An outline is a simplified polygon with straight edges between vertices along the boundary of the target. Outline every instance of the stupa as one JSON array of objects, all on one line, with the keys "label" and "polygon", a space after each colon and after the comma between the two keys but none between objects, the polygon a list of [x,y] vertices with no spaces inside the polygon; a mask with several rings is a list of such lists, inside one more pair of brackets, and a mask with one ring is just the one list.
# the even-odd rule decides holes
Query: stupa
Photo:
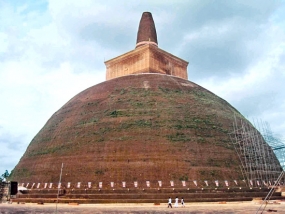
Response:
[{"label": "stupa", "polygon": [[[119,185],[123,182],[130,184],[134,182],[143,183],[147,181],[157,184],[158,180],[164,183],[186,181],[194,181],[235,180],[239,181],[247,179],[241,169],[242,162],[230,138],[230,134],[233,130],[233,120],[241,121],[254,129],[250,123],[232,106],[226,101],[204,88],[187,79],[187,62],[159,48],[155,26],[151,13],[145,12],[142,16],[138,30],[136,48],[131,51],[106,62],[106,81],[86,89],[75,96],[57,111],[52,116],[30,143],[26,151],[13,171],[11,179],[21,182],[54,182],[58,182],[60,170],[63,162],[62,182],[87,182],[109,184],[113,182]],[[278,169],[280,165],[273,152],[270,155]]]},{"label": "stupa", "polygon": [[105,62],[107,70],[106,75],[107,80],[118,77],[133,74],[152,73],[165,74],[182,78],[187,80],[187,68],[188,62],[185,61],[163,50],[158,48],[157,36],[154,22],[151,13],[145,12],[142,16],[139,26],[137,37],[136,49],[129,52],[110,60]]}]

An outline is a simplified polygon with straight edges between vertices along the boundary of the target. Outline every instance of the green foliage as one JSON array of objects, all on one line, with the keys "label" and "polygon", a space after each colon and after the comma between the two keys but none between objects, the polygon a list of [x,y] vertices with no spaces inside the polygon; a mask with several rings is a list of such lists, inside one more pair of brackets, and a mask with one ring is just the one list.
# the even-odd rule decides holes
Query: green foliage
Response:
[{"label": "green foliage", "polygon": [[175,89],[174,92],[177,93],[183,93],[181,89]]},{"label": "green foliage", "polygon": [[42,147],[41,149],[29,151],[28,156],[31,157],[44,155],[48,154],[52,154],[56,153],[57,154],[62,153],[68,151],[72,148],[72,145],[70,144],[62,144],[64,145],[60,145],[51,147]]},{"label": "green foliage", "polygon": [[16,177],[20,177],[25,178],[26,177],[30,177],[31,173],[27,168],[23,168],[19,169],[12,173],[15,174]]},{"label": "green foliage", "polygon": [[[119,110],[115,110],[111,112],[110,111],[109,116],[114,117],[120,117],[124,115],[125,114],[127,113],[122,112],[124,111]],[[125,115],[126,116],[128,115]]]},{"label": "green foliage", "polygon": [[231,165],[230,161],[225,160],[227,161],[225,161],[225,166],[228,167],[232,166]]},{"label": "green foliage", "polygon": [[143,107],[143,103],[141,102],[136,102],[134,105],[138,107]]},{"label": "green foliage", "polygon": [[97,169],[96,171],[95,169],[95,174],[98,175],[103,175],[104,173],[105,172],[101,169]]},{"label": "green foliage", "polygon": [[135,121],[136,125],[140,127],[151,127],[152,126],[152,122],[148,120],[137,120],[139,121]]},{"label": "green foliage", "polygon": [[119,113],[117,112],[119,111],[115,110],[111,112],[110,115],[112,117],[117,117]]},{"label": "green foliage", "polygon": [[125,88],[124,90],[123,88],[120,92],[121,95],[125,94],[126,92]]},{"label": "green foliage", "polygon": [[200,143],[205,143],[206,142],[204,138],[202,137],[198,137],[197,142]]},{"label": "green foliage", "polygon": [[173,142],[181,141],[184,142],[192,140],[188,137],[188,136],[183,133],[179,132],[176,132],[176,134],[168,135],[167,136],[168,140],[172,141]]},{"label": "green foliage", "polygon": [[98,106],[99,101],[98,103],[98,101],[94,102],[89,102],[88,101],[87,106],[93,106],[91,105]]},{"label": "green foliage", "polygon": [[219,173],[217,170],[209,170],[211,171],[204,170],[200,170],[199,173],[202,177],[202,179],[209,179],[214,177],[215,178],[219,178],[216,176],[220,174]]},{"label": "green foliage", "polygon": [[182,129],[184,127],[180,124],[178,124],[174,126],[176,129]]},{"label": "green foliage", "polygon": [[187,175],[183,175],[178,179],[181,181],[188,181],[188,176]]},{"label": "green foliage", "polygon": [[8,178],[10,175],[7,169],[1,176],[0,179],[0,181],[4,181],[3,180]]},{"label": "green foliage", "polygon": [[102,136],[101,138],[96,139],[96,142],[103,142],[105,140]]},{"label": "green foliage", "polygon": [[216,174],[216,171],[215,170],[211,170],[210,173],[210,174],[213,178]]},{"label": "green foliage", "polygon": [[167,93],[171,90],[168,88],[164,88],[160,86],[159,87],[159,88],[162,92]]},{"label": "green foliage", "polygon": [[207,160],[207,164],[208,166],[219,167],[221,166],[221,162],[224,162],[221,160],[216,160],[218,159],[214,160],[212,158],[208,158]]}]

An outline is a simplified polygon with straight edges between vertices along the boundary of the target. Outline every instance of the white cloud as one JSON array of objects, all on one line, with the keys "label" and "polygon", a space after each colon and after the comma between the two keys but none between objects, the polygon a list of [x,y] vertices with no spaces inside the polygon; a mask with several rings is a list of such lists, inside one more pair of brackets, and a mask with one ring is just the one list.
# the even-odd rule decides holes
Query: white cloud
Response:
[{"label": "white cloud", "polygon": [[278,37],[282,37],[282,31],[278,32],[277,36],[270,38],[275,41],[266,40],[271,46],[265,49],[268,51],[254,64],[250,65],[244,73],[243,75],[237,74],[221,82],[216,78],[206,79],[208,78],[203,79],[200,83],[202,85],[228,101],[250,119],[258,118],[267,122],[271,125],[272,130],[280,135],[281,138],[285,139],[284,129],[285,125],[284,121],[285,111],[285,93],[282,89],[285,81],[285,63],[281,61],[285,54],[285,40]]},{"label": "white cloud", "polygon": [[0,32],[0,53],[5,53],[8,47],[8,35]]},{"label": "white cloud", "polygon": [[[0,155],[0,173],[13,168],[32,139],[54,112],[79,92],[105,80],[105,70],[104,61],[130,50],[135,47],[136,36],[139,20],[143,11],[151,11],[157,27],[159,46],[165,50],[173,53],[189,61],[189,73],[190,81],[194,81],[222,97],[247,116],[259,118],[270,123],[273,131],[282,134],[284,139],[285,117],[285,103],[282,88],[285,81],[284,24],[284,5],[278,5],[280,1],[257,3],[245,1],[219,2],[214,5],[207,1],[122,1],[78,1],[74,0],[62,1],[51,0],[34,3],[18,3],[0,2],[0,97],[1,101],[0,124],[0,143],[4,153]],[[204,72],[205,65],[210,70],[203,76],[195,75]],[[7,162],[7,153],[13,153]]]}]

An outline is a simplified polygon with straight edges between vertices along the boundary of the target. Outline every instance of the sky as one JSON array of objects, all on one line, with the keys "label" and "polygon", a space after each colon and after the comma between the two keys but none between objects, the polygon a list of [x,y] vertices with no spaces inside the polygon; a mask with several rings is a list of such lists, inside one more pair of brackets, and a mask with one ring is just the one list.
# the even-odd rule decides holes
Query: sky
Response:
[{"label": "sky", "polygon": [[60,0],[9,0],[0,0],[0,125],[0,176],[6,170],[11,171],[21,158],[30,142],[53,114],[75,95],[89,87],[105,81],[105,61],[134,49],[139,22],[143,12],[147,11],[152,13],[156,26],[159,48],[175,55],[189,62],[188,69],[188,79],[211,91],[227,101],[251,121],[260,121],[268,123],[275,136],[285,142],[285,2],[276,0],[230,0],[172,0],[103,0]]}]

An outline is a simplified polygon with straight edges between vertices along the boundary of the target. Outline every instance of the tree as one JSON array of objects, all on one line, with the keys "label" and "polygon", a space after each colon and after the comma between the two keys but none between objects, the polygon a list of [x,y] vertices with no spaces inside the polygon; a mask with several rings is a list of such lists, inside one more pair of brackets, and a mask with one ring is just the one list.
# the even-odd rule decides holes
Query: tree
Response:
[{"label": "tree", "polygon": [[6,180],[9,176],[10,175],[7,169],[5,172],[5,173],[2,174],[0,178],[0,181],[3,181],[5,179]]}]

